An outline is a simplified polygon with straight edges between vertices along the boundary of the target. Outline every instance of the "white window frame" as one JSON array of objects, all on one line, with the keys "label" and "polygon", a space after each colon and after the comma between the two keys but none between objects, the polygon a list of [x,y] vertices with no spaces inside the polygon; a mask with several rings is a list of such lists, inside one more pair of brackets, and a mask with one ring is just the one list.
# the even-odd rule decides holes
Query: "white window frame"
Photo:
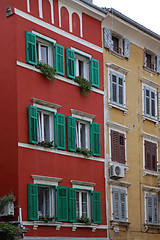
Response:
[{"label": "white window frame", "polygon": [[[158,196],[158,193],[157,192],[145,191],[144,194],[144,201],[145,215],[145,224],[149,225],[151,225],[149,224],[154,225],[154,223],[152,224],[147,222],[147,215],[148,211],[147,206],[147,195],[153,195]],[[159,197],[158,200],[158,214],[159,212],[159,205],[160,207],[159,201]],[[157,225],[156,223],[155,225]],[[159,219],[159,216],[158,217]]]},{"label": "white window frame", "polygon": [[[80,139],[81,138],[80,135],[80,124],[85,124],[85,134],[86,148],[84,148],[90,150],[90,123],[76,118],[76,147],[78,148],[82,148],[81,142]],[[78,132],[77,129],[77,123],[78,125]]]},{"label": "white window frame", "polygon": [[53,68],[53,44],[50,42],[40,38],[36,38],[36,42],[38,46],[38,50],[37,48],[38,51],[37,51],[39,62],[42,62],[41,51],[41,47],[44,46],[48,48],[48,65],[52,66]]},{"label": "white window frame", "polygon": [[142,136],[144,136],[143,139],[143,174],[144,176],[148,174],[151,175],[156,175],[157,177],[158,172],[158,168],[157,169],[157,171],[153,171],[151,170],[145,169],[145,143],[144,145],[145,141],[147,141],[153,143],[155,143],[157,146],[156,150],[157,149],[156,155],[157,153],[157,166],[158,166],[158,140],[157,142],[158,138],[157,139],[156,141],[156,137],[154,136],[143,133]]},{"label": "white window frame", "polygon": [[[91,218],[91,212],[90,197],[90,192],[86,190],[87,191],[84,190],[76,189],[76,194],[78,191],[79,195],[79,217],[77,216],[76,215],[77,219],[78,219],[82,217],[82,193],[86,193],[87,195],[87,218]],[[77,204],[77,199],[76,200],[76,206]],[[77,195],[75,196],[77,197]]]},{"label": "white window frame", "polygon": [[89,63],[90,59],[86,56],[86,57],[79,54],[75,52],[75,76],[80,76],[79,69],[79,61],[82,61],[83,63],[83,74],[82,78],[83,77],[87,80],[89,81]]},{"label": "white window frame", "polygon": [[126,187],[115,186],[111,185],[110,189],[111,203],[111,219],[112,221],[123,222],[120,220],[114,220],[114,216],[113,218],[114,215],[113,208],[113,189],[115,189],[122,190],[126,192],[125,196],[126,206],[126,222],[128,222],[128,192]]},{"label": "white window frame", "polygon": [[[128,132],[128,128],[126,131],[125,127],[123,128],[123,126],[119,126],[123,129],[121,129],[117,127],[117,129],[115,125],[115,127],[111,126],[113,127],[109,127],[109,150],[110,158],[110,162],[117,165],[127,165],[127,148],[126,150],[127,146],[126,143],[127,139],[126,136],[126,132],[127,130]],[[112,161],[112,145],[111,136],[111,132],[112,130],[120,133],[124,134],[125,148],[125,164],[120,164],[122,163]]]}]

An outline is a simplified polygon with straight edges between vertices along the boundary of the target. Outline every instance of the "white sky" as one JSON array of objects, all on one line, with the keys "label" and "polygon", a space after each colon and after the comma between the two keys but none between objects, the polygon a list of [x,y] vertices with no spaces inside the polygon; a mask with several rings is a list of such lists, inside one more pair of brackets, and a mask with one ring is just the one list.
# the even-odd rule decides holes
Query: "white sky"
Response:
[{"label": "white sky", "polygon": [[93,4],[94,4],[100,7],[104,7],[111,8],[111,7],[122,13],[128,17],[132,19],[142,25],[148,28],[154,32],[159,34],[160,36],[160,0],[151,0],[153,1],[147,0],[93,0]]}]

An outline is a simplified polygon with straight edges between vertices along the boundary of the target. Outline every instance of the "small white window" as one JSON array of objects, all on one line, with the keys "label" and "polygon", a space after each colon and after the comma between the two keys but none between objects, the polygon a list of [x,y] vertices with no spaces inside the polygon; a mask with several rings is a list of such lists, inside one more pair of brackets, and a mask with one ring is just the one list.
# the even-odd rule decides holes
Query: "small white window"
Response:
[{"label": "small white window", "polygon": [[54,140],[54,129],[53,122],[54,124],[53,117],[53,113],[47,111],[43,111],[38,109],[38,142],[47,141],[45,142],[50,142]]},{"label": "small white window", "polygon": [[53,66],[53,44],[49,42],[42,39],[37,38],[37,56],[38,62],[42,62],[47,64],[51,66]]},{"label": "small white window", "polygon": [[90,147],[89,131],[89,123],[84,121],[76,120],[76,147],[79,148],[88,149],[89,151]]},{"label": "small white window", "polygon": [[45,186],[38,186],[38,218],[40,219],[42,217],[47,217],[47,216],[51,218],[55,216],[54,201],[54,189],[53,187]]},{"label": "small white window", "polygon": [[91,214],[90,213],[90,195],[88,191],[81,191],[77,190],[76,193],[76,213],[77,219],[81,218],[82,217],[86,218],[90,218]]},{"label": "small white window", "polygon": [[75,75],[77,76],[81,76],[89,81],[89,58],[76,53],[75,56]]}]

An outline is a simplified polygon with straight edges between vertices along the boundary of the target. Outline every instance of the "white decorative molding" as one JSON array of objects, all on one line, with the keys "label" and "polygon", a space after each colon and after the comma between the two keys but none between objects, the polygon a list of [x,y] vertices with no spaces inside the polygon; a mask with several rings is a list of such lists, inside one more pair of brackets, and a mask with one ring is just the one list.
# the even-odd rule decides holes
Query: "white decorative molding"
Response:
[{"label": "white decorative molding", "polygon": [[94,191],[94,188],[96,184],[91,182],[86,182],[74,180],[71,180],[71,183],[73,188],[84,189]]},{"label": "white decorative molding", "polygon": [[78,227],[79,228],[91,228],[93,233],[94,232],[95,232],[98,227],[98,225],[96,224],[87,225],[83,223],[73,223],[72,226],[72,231],[76,231]]},{"label": "white decorative molding", "polygon": [[150,86],[157,89],[160,87],[160,85],[150,80],[143,77],[139,79],[141,80],[141,82]]},{"label": "white decorative molding", "polygon": [[149,117],[143,114],[142,117],[142,122],[145,122],[143,121],[148,120],[154,122],[156,127],[157,127],[159,122],[157,118],[156,119],[154,118]]},{"label": "white decorative molding", "polygon": [[154,141],[158,141],[156,142],[160,141],[160,137],[158,137],[154,135],[149,134],[144,132],[143,133],[142,131],[141,136],[148,139],[149,140]]},{"label": "white decorative molding", "polygon": [[108,121],[107,120],[107,125],[112,128],[117,128],[115,129],[122,131],[127,132],[131,129],[127,127],[114,122]]},{"label": "white decorative molding", "polygon": [[39,17],[42,18],[43,18],[43,14],[42,5],[42,0],[38,0],[39,10]]},{"label": "white decorative molding", "polygon": [[147,186],[143,186],[142,189],[143,191],[152,192],[156,192],[156,193],[160,192],[160,188]]},{"label": "white decorative molding", "polygon": [[[17,65],[21,67],[24,67],[25,68],[39,73],[42,74],[40,70],[33,66],[29,64],[24,63],[19,61],[17,61]],[[75,86],[78,86],[79,88],[79,84],[70,79],[67,78],[59,75],[57,75],[54,77],[58,80],[65,82],[69,84],[71,84]],[[104,95],[104,91],[101,90],[94,87],[92,87],[92,92],[95,92],[99,94]]]},{"label": "white decorative molding", "polygon": [[58,184],[61,180],[62,182],[62,178],[58,178],[45,176],[36,175],[32,175],[30,176],[34,179],[34,183],[37,184],[43,184],[50,185],[54,185],[58,186]]},{"label": "white decorative molding", "polygon": [[30,12],[30,0],[27,0],[27,11]]},{"label": "white decorative molding", "polygon": [[104,164],[105,160],[104,158],[94,157],[93,156],[89,157],[86,158],[84,155],[80,154],[67,151],[60,150],[51,148],[46,148],[36,145],[24,143],[18,142],[18,146],[21,147],[25,148],[30,149],[41,151],[48,152],[55,154],[58,154],[66,156],[81,158],[86,159],[86,161],[91,160],[101,162],[103,162]]},{"label": "white decorative molding", "polygon": [[154,224],[156,225],[152,224],[144,224],[145,230],[145,232],[148,232],[149,229],[157,229],[159,234],[160,232],[160,224]]},{"label": "white decorative molding", "polygon": [[123,187],[127,188],[131,186],[131,183],[126,182],[122,181],[118,181],[109,179],[108,183],[111,185],[116,186]]},{"label": "white decorative molding", "polygon": [[128,230],[131,223],[132,222],[126,222],[128,221],[124,222],[123,222],[111,220],[110,222],[111,224],[111,229],[113,229],[115,233],[119,233],[120,231],[120,230],[121,225],[123,228],[123,225],[126,229],[127,230]]},{"label": "white decorative molding", "polygon": [[48,102],[34,98],[31,98],[31,99],[34,104],[38,104],[42,106],[48,107],[52,109],[52,108],[57,110],[57,109],[61,108],[61,105],[56,104]]},{"label": "white decorative molding", "polygon": [[146,177],[144,176],[149,175],[157,177],[159,176],[159,173],[155,171],[154,171],[143,169],[143,177]]},{"label": "white decorative molding", "polygon": [[113,63],[106,63],[106,65],[110,68],[119,72],[122,74],[126,74],[125,75],[130,71],[120,66]]},{"label": "white decorative molding", "polygon": [[77,110],[71,109],[71,112],[73,116],[78,117],[80,116],[81,117],[85,118],[89,120],[93,120],[96,116],[96,115],[91,114]]},{"label": "white decorative molding", "polygon": [[75,36],[72,34],[65,31],[46,22],[22,11],[18,9],[14,8],[14,10],[15,14],[23,18],[28,20],[28,21],[32,22],[49,30],[52,32],[56,32],[56,33],[69,39],[83,45],[84,46],[89,48],[95,51],[97,51],[101,53],[103,53],[103,48],[89,42],[79,37]]},{"label": "white decorative molding", "polygon": [[121,106],[118,105],[114,103],[110,102],[108,102],[108,106],[111,110],[112,109],[112,107],[116,108],[122,111],[123,111],[124,115],[125,116],[128,110],[128,108]]}]

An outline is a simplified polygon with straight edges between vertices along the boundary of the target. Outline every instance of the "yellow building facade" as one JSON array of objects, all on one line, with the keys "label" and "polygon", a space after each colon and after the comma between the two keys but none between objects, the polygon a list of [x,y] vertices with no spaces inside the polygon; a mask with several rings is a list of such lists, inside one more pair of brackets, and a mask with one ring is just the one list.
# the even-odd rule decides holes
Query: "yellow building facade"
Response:
[{"label": "yellow building facade", "polygon": [[124,239],[137,240],[143,239],[152,240],[160,240],[160,197],[159,172],[158,168],[160,163],[159,158],[160,152],[159,148],[160,132],[160,100],[159,96],[160,88],[160,36],[152,32],[113,9],[109,9],[103,24],[104,46],[104,59],[105,89],[104,99],[105,107],[105,115],[106,171],[106,186],[108,222],[108,238],[115,240],[126,240]]}]

